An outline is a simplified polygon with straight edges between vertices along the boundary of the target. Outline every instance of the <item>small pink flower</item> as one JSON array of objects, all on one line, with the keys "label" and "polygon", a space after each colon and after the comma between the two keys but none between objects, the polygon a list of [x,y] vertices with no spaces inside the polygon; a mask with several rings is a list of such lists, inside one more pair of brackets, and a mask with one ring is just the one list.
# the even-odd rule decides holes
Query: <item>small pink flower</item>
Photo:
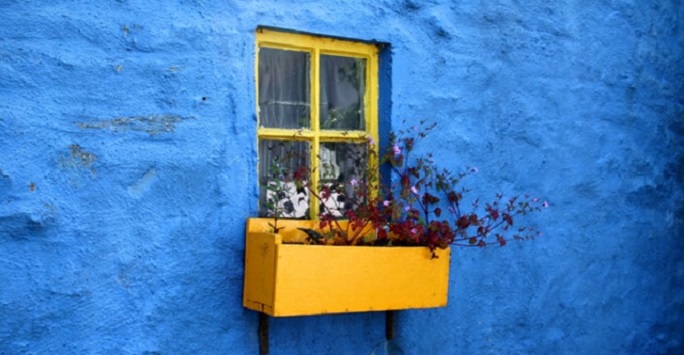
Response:
[{"label": "small pink flower", "polygon": [[549,203],[546,201],[544,201],[542,205],[544,208],[548,208],[549,207]]},{"label": "small pink flower", "polygon": [[375,142],[373,138],[374,137],[368,137],[369,144],[372,146],[375,146]]},{"label": "small pink flower", "polygon": [[416,234],[417,233],[417,229],[415,228],[413,228],[409,231],[413,234]]},{"label": "small pink flower", "polygon": [[408,211],[406,212],[410,211],[410,206],[406,206],[404,209],[406,210],[404,211]]},{"label": "small pink flower", "polygon": [[394,144],[392,148],[394,154],[397,155],[401,154],[401,148],[396,144]]},{"label": "small pink flower", "polygon": [[415,186],[411,186],[411,188],[410,189],[413,194],[418,194],[418,191],[416,187]]},{"label": "small pink flower", "polygon": [[356,186],[358,185],[358,181],[356,179],[352,179],[350,182],[350,183],[352,186]]},{"label": "small pink flower", "polygon": [[390,201],[388,200],[384,200],[383,202],[383,206],[388,207],[390,205]]}]

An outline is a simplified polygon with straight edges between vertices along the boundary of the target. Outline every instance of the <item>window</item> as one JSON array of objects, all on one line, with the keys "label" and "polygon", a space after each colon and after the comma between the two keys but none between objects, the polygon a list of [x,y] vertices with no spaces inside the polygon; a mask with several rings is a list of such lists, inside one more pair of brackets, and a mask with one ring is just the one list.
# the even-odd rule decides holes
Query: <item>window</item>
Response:
[{"label": "window", "polygon": [[[378,47],[371,43],[276,31],[259,27],[256,36],[256,68],[260,201],[260,216],[270,216],[277,209],[283,218],[315,218],[324,207],[313,202],[307,191],[288,181],[296,168],[306,166],[311,173],[309,177],[311,186],[336,185],[328,210],[339,210],[345,206],[345,191],[349,191],[352,181],[363,178],[362,172],[371,165],[367,149],[369,140],[378,141]],[[277,189],[268,187],[279,184]]]}]

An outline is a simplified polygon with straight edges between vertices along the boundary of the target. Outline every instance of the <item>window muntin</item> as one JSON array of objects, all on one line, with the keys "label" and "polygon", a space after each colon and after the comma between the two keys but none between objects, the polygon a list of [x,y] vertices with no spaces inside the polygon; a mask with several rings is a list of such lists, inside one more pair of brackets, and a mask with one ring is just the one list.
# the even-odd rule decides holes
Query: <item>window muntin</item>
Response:
[{"label": "window muntin", "polygon": [[[292,215],[282,214],[285,218],[316,217],[323,207],[315,204],[300,191],[292,191],[295,201],[268,200],[276,196],[266,187],[274,183],[274,175],[268,173],[287,152],[308,155],[307,160],[297,156],[298,164],[304,162],[314,173],[310,177],[312,186],[333,182],[343,190],[348,192],[351,181],[364,178],[360,167],[375,166],[369,161],[366,147],[369,140],[377,142],[378,50],[374,44],[276,31],[265,29],[258,29],[256,37],[256,67],[259,155],[260,215],[267,217],[270,213],[264,206],[270,201],[272,206],[279,203],[289,211],[304,198],[309,206],[305,216],[301,215],[301,206],[296,206],[297,213]],[[274,148],[280,141],[285,148]],[[304,142],[305,149],[294,142]]]}]

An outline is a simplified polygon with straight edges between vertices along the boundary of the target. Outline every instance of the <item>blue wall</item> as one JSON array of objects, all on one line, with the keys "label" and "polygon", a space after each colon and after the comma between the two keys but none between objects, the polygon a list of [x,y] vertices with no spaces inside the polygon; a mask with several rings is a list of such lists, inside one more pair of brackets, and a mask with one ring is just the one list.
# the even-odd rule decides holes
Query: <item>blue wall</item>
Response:
[{"label": "blue wall", "polygon": [[245,219],[257,211],[254,30],[259,25],[391,43],[391,95],[385,107],[385,122],[398,129],[404,119],[428,118],[439,122],[430,149],[454,168],[476,164],[481,172],[469,179],[469,186],[490,197],[495,192],[534,192],[549,199],[552,208],[528,220],[545,231],[539,240],[484,250],[456,249],[452,263],[449,302],[447,308],[399,312],[396,340],[385,342],[383,313],[277,319],[271,320],[271,353],[390,354],[642,354],[684,352],[684,101],[684,9],[679,1],[561,2],[503,0],[461,3],[453,1],[197,1],[157,2],[126,0],[102,2],[0,1],[0,353],[142,354],[147,353],[257,353],[257,314],[241,307]]}]

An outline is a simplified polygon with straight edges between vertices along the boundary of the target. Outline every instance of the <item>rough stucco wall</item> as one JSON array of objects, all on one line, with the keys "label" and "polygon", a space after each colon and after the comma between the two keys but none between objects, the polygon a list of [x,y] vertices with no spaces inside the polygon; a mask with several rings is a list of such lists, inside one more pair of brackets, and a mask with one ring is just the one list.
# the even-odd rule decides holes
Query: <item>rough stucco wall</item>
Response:
[{"label": "rough stucco wall", "polygon": [[271,321],[271,353],[425,354],[430,353],[675,353],[683,351],[684,277],[683,236],[684,177],[683,40],[681,5],[676,1],[660,2],[562,3],[499,1],[462,4],[444,1],[366,2],[349,0],[298,2],[230,2],[218,1],[163,3],[128,1],[82,4],[3,1],[0,5],[0,318],[0,353],[256,353],[256,314],[241,307],[244,222],[257,208],[253,64],[253,32],[257,24],[392,43],[391,126],[400,127],[403,119],[429,118],[440,122],[429,149],[456,168],[477,164],[481,173],[469,179],[469,186],[485,192],[535,192],[551,200],[552,209],[531,219],[546,232],[540,240],[497,249],[455,251],[448,308],[399,312],[396,340],[384,342],[384,315],[375,313],[277,319]]}]

